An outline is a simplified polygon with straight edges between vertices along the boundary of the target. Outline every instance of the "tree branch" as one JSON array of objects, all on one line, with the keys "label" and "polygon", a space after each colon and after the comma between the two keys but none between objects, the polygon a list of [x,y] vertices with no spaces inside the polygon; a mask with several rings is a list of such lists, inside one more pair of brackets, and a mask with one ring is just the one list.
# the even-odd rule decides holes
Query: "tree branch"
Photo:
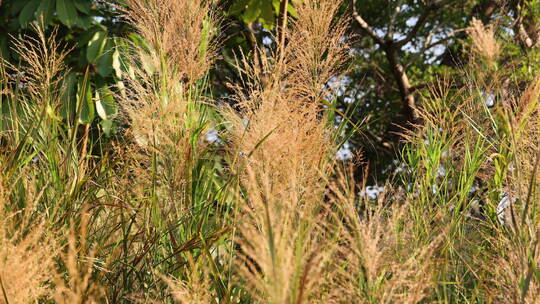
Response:
[{"label": "tree branch", "polygon": [[454,32],[450,33],[445,37],[433,42],[432,41],[434,33],[430,33],[424,42],[423,46],[422,47],[419,51],[412,55],[411,59],[406,63],[404,64],[405,68],[406,69],[407,69],[417,60],[429,50],[434,47],[446,43],[446,42],[455,38],[455,32],[457,31],[452,31]]},{"label": "tree branch", "polygon": [[403,45],[404,45],[412,40],[417,34],[419,30],[423,27],[432,11],[432,7],[426,9],[418,19],[417,21],[411,30],[405,38],[396,42],[396,43],[400,49]]},{"label": "tree branch", "polygon": [[419,30],[425,25],[428,19],[433,12],[439,9],[452,1],[453,0],[440,0],[442,1],[437,1],[427,6],[411,30],[405,38],[401,40],[396,42],[399,48],[411,41],[417,35]]},{"label": "tree branch", "polygon": [[354,18],[359,25],[362,29],[365,32],[377,43],[381,45],[385,44],[384,43],[383,39],[377,35],[373,29],[359,14],[356,9],[356,1],[354,0],[350,0],[351,4],[352,14]]},{"label": "tree branch", "polygon": [[391,14],[387,32],[385,36],[385,40],[389,40],[392,39],[395,31],[395,29],[394,29],[397,16],[400,11],[403,1],[401,0],[396,4],[396,6],[393,10],[392,14]]}]

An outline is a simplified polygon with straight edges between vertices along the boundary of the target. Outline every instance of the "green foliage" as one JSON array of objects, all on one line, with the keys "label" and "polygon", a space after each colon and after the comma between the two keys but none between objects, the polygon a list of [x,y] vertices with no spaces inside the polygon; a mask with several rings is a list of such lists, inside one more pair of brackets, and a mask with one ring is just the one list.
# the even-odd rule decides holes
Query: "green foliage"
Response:
[{"label": "green foliage", "polygon": [[[250,24],[256,21],[260,22],[263,27],[268,30],[272,30],[276,26],[277,19],[280,14],[281,4],[282,0],[241,0],[233,2],[229,9],[229,14],[240,19],[246,24]],[[287,9],[288,13],[295,18],[296,14],[292,1],[289,1]]]},{"label": "green foliage", "polygon": [[[116,124],[113,119],[114,111],[109,109],[117,107],[111,93],[117,94],[115,86],[122,73],[120,61],[118,39],[114,37],[122,35],[128,27],[117,20],[118,14],[113,8],[114,2],[103,2],[87,0],[6,0],[0,3],[0,57],[9,62],[19,62],[20,58],[13,50],[13,38],[32,37],[36,35],[31,24],[38,24],[46,29],[48,36],[54,31],[65,48],[70,50],[66,62],[71,70],[66,83],[67,89],[63,97],[62,114],[64,118],[75,117],[77,109],[81,110],[80,124],[93,124],[99,122],[106,134],[112,134]],[[108,106],[104,107],[99,97],[102,91],[107,91],[106,96]],[[96,107],[110,110],[97,111],[108,115],[95,115]],[[88,77],[87,86],[82,86],[83,78],[87,71]],[[74,100],[79,100],[79,96],[84,96],[84,102],[80,105]]]},{"label": "green foliage", "polygon": [[[251,150],[235,151],[247,134],[280,117],[271,116],[249,121],[260,108],[248,109],[234,102],[269,98],[265,108],[289,118],[295,111],[277,111],[271,102],[289,89],[286,74],[273,78],[275,87],[268,89],[263,64],[274,65],[272,58],[261,64],[259,54],[275,55],[281,0],[234,0],[227,5],[226,16],[236,21],[221,30],[220,57],[212,71],[203,71],[201,79],[185,80],[179,67],[119,20],[117,11],[104,2],[85,0],[0,0],[0,190],[0,217],[9,212],[14,229],[42,221],[45,230],[57,237],[62,248],[68,248],[67,231],[77,231],[78,255],[70,258],[77,265],[89,264],[88,274],[77,274],[83,279],[106,287],[109,303],[172,301],[165,280],[177,278],[181,290],[193,295],[208,292],[212,303],[262,303],[238,274],[241,266],[263,286],[272,279],[273,272],[255,262],[242,238],[251,233],[254,244],[276,256],[286,256],[273,241],[288,242],[290,234],[297,238],[289,252],[291,265],[299,265],[291,271],[295,284],[289,303],[301,303],[305,281],[320,283],[315,292],[329,296],[325,299],[305,299],[324,303],[347,296],[364,303],[401,303],[418,281],[430,281],[417,291],[426,303],[488,303],[535,302],[526,297],[540,290],[540,262],[537,232],[540,226],[538,207],[540,59],[540,46],[531,47],[512,30],[519,11],[525,28],[540,21],[540,0],[509,1],[509,15],[478,13],[488,1],[358,1],[356,10],[386,43],[380,44],[355,22],[348,36],[339,38],[353,43],[351,69],[337,93],[306,100],[320,104],[310,122],[325,124],[325,139],[333,144],[320,155],[335,155],[334,147],[347,143],[364,150],[371,172],[363,162],[355,163],[356,179],[330,175],[314,180],[322,185],[285,185],[283,179],[298,175],[311,181],[315,171],[297,172],[288,168],[273,168],[273,161],[304,167],[304,150],[288,155],[300,143],[277,137],[281,156],[265,143],[276,135],[273,131],[254,134]],[[400,48],[394,50],[414,88],[420,117],[419,125],[404,132],[393,126],[402,109],[402,97],[386,47],[397,43]],[[53,33],[70,52],[62,61],[67,67],[49,72],[47,62],[32,63],[13,45],[16,38],[30,45]],[[497,40],[501,45],[501,57],[489,60],[474,52],[473,43],[464,30],[474,16],[487,22],[497,17]],[[193,57],[207,57],[218,29],[204,17]],[[374,201],[361,194],[368,183],[397,175],[379,199],[380,208],[374,213]],[[271,219],[268,213],[285,206],[289,193],[298,204],[288,217]],[[69,258],[56,265],[62,277],[42,283],[47,286],[78,277],[69,271]],[[504,196],[513,196],[512,220],[501,222],[499,206]],[[225,133],[236,122],[226,120],[230,110],[238,120],[238,139]],[[321,190],[320,205],[307,199],[314,188]],[[287,231],[274,230],[278,222],[299,223]],[[249,216],[264,218],[260,210],[267,212],[264,226],[249,222]],[[268,245],[256,238],[266,224],[269,234]],[[304,98],[301,87],[289,96],[291,103]],[[52,72],[45,84],[31,73]],[[298,1],[289,1],[289,18],[300,18],[293,9]],[[211,129],[220,135],[215,143],[205,138]],[[437,47],[423,48],[429,37],[436,37]],[[414,23],[428,13],[425,23],[413,31]],[[44,47],[36,58],[50,60]],[[403,297],[394,299],[383,294],[389,290]],[[250,195],[257,199],[262,209],[251,205]],[[62,53],[62,48],[50,50],[53,57]],[[308,245],[314,248],[307,256],[302,252]],[[240,57],[246,61],[245,70],[239,65]],[[314,231],[313,239],[307,235],[308,227]],[[235,109],[222,105],[230,100]],[[91,223],[83,226],[87,213]],[[256,169],[242,173],[245,166]],[[354,265],[351,256],[362,261]]]}]

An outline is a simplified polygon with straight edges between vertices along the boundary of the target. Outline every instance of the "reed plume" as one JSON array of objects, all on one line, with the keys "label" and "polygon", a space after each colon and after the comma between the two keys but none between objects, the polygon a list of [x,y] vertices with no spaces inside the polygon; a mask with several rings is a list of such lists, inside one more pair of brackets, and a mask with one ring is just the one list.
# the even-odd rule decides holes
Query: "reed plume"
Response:
[{"label": "reed plume", "polygon": [[[239,66],[246,76],[245,87],[238,89],[238,102],[242,112],[238,115],[230,112],[233,165],[237,168],[244,195],[241,199],[239,225],[241,253],[237,262],[240,278],[250,293],[258,302],[271,303],[303,303],[316,301],[323,298],[323,286],[326,268],[333,247],[325,238],[323,230],[316,223],[324,218],[322,210],[325,188],[324,178],[331,172],[330,161],[334,146],[330,139],[330,131],[322,116],[322,98],[330,95],[325,85],[331,76],[340,69],[345,57],[345,45],[341,43],[345,29],[343,20],[335,18],[338,6],[334,1],[300,1],[297,6],[298,18],[290,22],[290,27],[281,29],[281,40],[272,56],[267,56],[265,50],[258,51],[255,63],[249,63],[245,56]],[[282,45],[289,40],[302,42]]]}]

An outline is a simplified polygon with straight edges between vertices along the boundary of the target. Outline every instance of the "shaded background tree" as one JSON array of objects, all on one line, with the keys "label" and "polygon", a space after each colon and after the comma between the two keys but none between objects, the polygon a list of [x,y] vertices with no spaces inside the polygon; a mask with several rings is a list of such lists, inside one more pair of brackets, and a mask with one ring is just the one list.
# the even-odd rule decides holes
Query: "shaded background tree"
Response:
[{"label": "shaded background tree", "polygon": [[[539,39],[540,0],[367,0],[363,1],[343,0],[341,14],[350,18],[352,28],[347,38],[353,41],[351,52],[353,56],[349,74],[337,81],[341,87],[338,110],[346,117],[337,117],[337,123],[345,119],[350,122],[343,133],[346,145],[341,156],[348,159],[357,149],[362,151],[364,160],[369,161],[373,179],[383,179],[397,165],[396,156],[401,148],[399,133],[419,123],[415,109],[442,75],[454,73],[458,68],[466,63],[468,55],[463,44],[469,43],[465,30],[475,17],[484,23],[497,22],[503,30],[499,35],[512,55],[504,60],[516,62],[515,69],[507,71],[508,75],[513,75],[514,83],[532,78],[538,62],[519,60],[524,55],[537,59]],[[117,109],[109,88],[123,86],[117,80],[124,71],[118,50],[123,41],[115,37],[127,38],[136,43],[141,43],[119,16],[115,1],[73,0],[2,0],[0,4],[0,52],[5,60],[18,62],[12,51],[11,36],[32,35],[31,23],[43,22],[49,32],[57,27],[58,35],[67,47],[73,49],[66,61],[72,69],[70,76],[71,96],[66,97],[66,113],[73,112],[75,103],[68,100],[77,96],[84,86],[91,92],[84,103],[85,123],[93,123],[107,134],[114,133],[114,119]],[[240,54],[253,58],[254,50],[272,50],[276,45],[275,40],[283,23],[283,13],[286,7],[290,17],[295,19],[294,0],[219,0],[220,14],[224,20],[221,36],[223,46],[219,52],[220,57],[210,74],[214,96],[219,97],[222,102],[235,103],[227,98],[231,93],[229,84],[241,81],[241,72],[236,69],[236,60]],[[357,128],[363,132],[349,138],[350,131]],[[82,84],[86,72],[90,81]]]},{"label": "shaded background tree", "polygon": [[[534,0],[521,1],[517,0],[446,0],[356,1],[343,1],[342,14],[350,17],[352,28],[347,39],[354,41],[352,51],[353,57],[350,72],[346,77],[339,80],[342,92],[339,102],[339,111],[348,117],[350,129],[343,132],[347,139],[345,152],[340,155],[345,158],[351,157],[357,149],[362,151],[363,159],[369,162],[372,179],[383,179],[396,168],[400,148],[400,134],[419,123],[415,108],[421,104],[422,98],[429,96],[429,88],[437,84],[440,78],[454,73],[467,63],[468,54],[465,45],[469,43],[466,30],[474,18],[486,24],[494,22],[501,25],[502,32],[498,33],[504,42],[504,47],[512,50],[512,57],[505,60],[516,62],[515,69],[507,71],[508,75],[514,75],[514,82],[530,79],[534,74],[533,66],[538,66],[536,62],[520,60],[525,54],[530,58],[531,52],[538,53],[540,1]],[[228,31],[225,36],[226,48],[222,49],[222,58],[213,75],[218,95],[227,97],[227,82],[238,81],[239,74],[234,67],[234,56],[241,50],[245,55],[257,47],[272,48],[277,37],[282,9],[285,5],[289,6],[289,11],[294,18],[294,1],[276,0],[253,0],[225,1],[221,5],[228,13]],[[350,138],[346,136],[350,130],[359,128],[362,132]],[[338,123],[345,118],[337,116]]]},{"label": "shaded background tree", "polygon": [[[454,72],[466,63],[468,54],[464,50],[464,44],[469,42],[465,31],[475,17],[485,23],[496,22],[502,24],[507,31],[500,33],[505,40],[505,47],[513,48],[524,43],[523,37],[535,36],[534,42],[529,41],[528,46],[513,53],[516,57],[531,51],[538,52],[538,32],[538,1],[508,1],[486,0],[473,1],[451,0],[440,0],[422,1],[413,0],[409,1],[349,1],[349,11],[353,18],[353,30],[359,37],[355,46],[355,62],[342,103],[359,102],[358,110],[353,113],[353,121],[360,121],[368,117],[364,135],[351,139],[352,145],[365,151],[367,157],[374,165],[373,173],[383,173],[392,167],[395,153],[400,150],[399,138],[396,134],[418,122],[414,109],[429,92],[428,88],[436,84],[442,75]],[[520,31],[529,33],[520,35]]]}]

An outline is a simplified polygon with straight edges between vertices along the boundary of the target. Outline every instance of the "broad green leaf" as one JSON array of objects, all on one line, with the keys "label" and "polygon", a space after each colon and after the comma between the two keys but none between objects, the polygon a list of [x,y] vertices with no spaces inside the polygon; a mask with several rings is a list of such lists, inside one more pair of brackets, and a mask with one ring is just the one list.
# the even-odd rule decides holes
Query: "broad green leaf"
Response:
[{"label": "broad green leaf", "polygon": [[92,94],[90,82],[83,84],[83,79],[79,83],[77,97],[78,102],[83,104],[80,104],[81,108],[81,114],[79,118],[79,122],[83,124],[91,123],[94,118],[95,114],[95,109]]},{"label": "broad green leaf", "polygon": [[77,78],[75,73],[69,73],[63,80],[61,100],[62,101],[61,110],[61,116],[68,121],[72,122],[76,112],[76,96],[77,82]]},{"label": "broad green leaf", "polygon": [[22,0],[18,1],[15,1],[11,6],[9,12],[10,15],[17,15],[24,7],[28,2],[31,2],[31,0]]},{"label": "broad green leaf", "polygon": [[120,52],[115,47],[115,49],[112,56],[112,66],[115,72],[116,77],[120,78],[122,77],[122,73],[120,57]]},{"label": "broad green leaf", "polygon": [[119,79],[116,83],[116,87],[120,93],[123,98],[126,98],[127,96],[125,88],[124,82],[120,80]]},{"label": "broad green leaf", "polygon": [[106,34],[106,33],[102,31],[99,31],[94,34],[93,38],[89,41],[87,50],[86,55],[88,62],[94,63],[97,59],[102,53],[105,44]]},{"label": "broad green leaf", "polygon": [[109,53],[105,53],[98,59],[97,66],[97,70],[98,74],[105,78],[109,76],[110,76],[111,73],[113,69],[112,66],[112,53],[108,52]]},{"label": "broad green leaf", "polygon": [[262,1],[261,6],[261,13],[259,18],[261,22],[266,29],[272,29],[275,23],[275,18],[274,9],[271,2],[267,0],[266,1]]},{"label": "broad green leaf", "polygon": [[99,117],[104,120],[107,119],[107,114],[102,103],[100,94],[98,90],[96,90],[94,98],[95,102],[96,110]]},{"label": "broad green leaf", "polygon": [[246,7],[245,11],[242,17],[243,21],[247,24],[254,22],[261,14],[261,4],[259,0],[251,0]]},{"label": "broad green leaf", "polygon": [[97,69],[99,74],[104,77],[108,77],[111,73],[113,69],[113,43],[112,39],[108,39],[103,49],[102,54],[99,58],[97,62]]},{"label": "broad green leaf", "polygon": [[9,49],[7,39],[8,38],[4,36],[0,36],[0,59],[10,60],[9,59]]},{"label": "broad green leaf", "polygon": [[56,0],[42,0],[37,10],[37,16],[39,21],[41,21],[41,17],[43,19],[43,23],[46,25],[50,23],[53,16]]},{"label": "broad green leaf", "polygon": [[[296,11],[293,5],[291,0],[288,5],[288,9],[287,10],[289,15],[295,18],[299,17],[298,16]],[[273,0],[272,3],[276,15],[278,15],[280,14],[281,2],[280,0]]]},{"label": "broad green leaf", "polygon": [[229,10],[229,14],[233,15],[234,16],[238,16],[242,14],[246,8],[247,5],[250,0],[239,0],[232,4]]},{"label": "broad green leaf", "polygon": [[24,26],[30,21],[34,19],[34,15],[37,9],[40,4],[40,0],[32,0],[26,4],[21,11],[18,18],[19,22],[22,26]]},{"label": "broad green leaf", "polygon": [[289,3],[287,11],[289,15],[293,17],[294,18],[298,18],[298,15],[295,8],[294,7],[291,3]]},{"label": "broad green leaf", "polygon": [[70,28],[74,26],[77,22],[78,14],[76,9],[73,3],[73,0],[56,0],[56,11],[61,22]]},{"label": "broad green leaf", "polygon": [[281,13],[280,12],[281,1],[279,0],[272,0],[272,4],[274,8],[274,10],[276,13],[277,14]]},{"label": "broad green leaf", "polygon": [[117,106],[115,101],[113,97],[113,93],[108,89],[104,89],[100,91],[102,92],[96,91],[95,95],[95,99],[96,109],[98,114],[101,119],[105,120],[109,120],[113,118],[117,113]]},{"label": "broad green leaf", "polygon": [[86,15],[79,15],[79,16],[77,19],[76,25],[81,28],[83,29],[87,29],[91,27],[95,22],[95,21],[92,16]]},{"label": "broad green leaf", "polygon": [[106,31],[106,28],[98,24],[96,24],[90,29],[88,29],[83,32],[75,37],[74,37],[76,41],[77,45],[78,48],[82,48],[88,45],[89,41],[93,38],[96,32],[101,31]]},{"label": "broad green leaf", "polygon": [[106,119],[108,120],[104,120],[100,121],[100,124],[102,128],[104,133],[108,136],[110,135],[112,130],[113,130],[113,124],[114,126],[113,120],[112,120]]},{"label": "broad green leaf", "polygon": [[150,48],[144,39],[139,35],[135,33],[132,33],[128,35],[129,40],[135,44],[136,45],[147,51],[151,50],[150,49]]},{"label": "broad green leaf", "polygon": [[74,4],[77,10],[85,14],[89,14],[92,6],[92,2],[89,0],[74,0]]}]

